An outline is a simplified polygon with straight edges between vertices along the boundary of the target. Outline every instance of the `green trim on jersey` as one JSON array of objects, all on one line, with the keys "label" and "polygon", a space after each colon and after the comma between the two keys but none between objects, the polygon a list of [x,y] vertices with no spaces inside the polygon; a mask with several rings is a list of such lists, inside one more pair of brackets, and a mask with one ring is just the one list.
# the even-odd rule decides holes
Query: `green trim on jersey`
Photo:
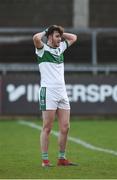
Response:
[{"label": "green trim on jersey", "polygon": [[63,52],[60,56],[56,55],[52,55],[49,51],[44,51],[44,53],[42,57],[37,56],[37,60],[39,64],[43,62],[49,62],[58,64],[63,63],[64,59]]},{"label": "green trim on jersey", "polygon": [[46,87],[41,87],[40,92],[40,110],[42,110],[42,111],[46,110]]},{"label": "green trim on jersey", "polygon": [[65,42],[67,46],[68,49],[69,46],[68,41],[65,40]]}]

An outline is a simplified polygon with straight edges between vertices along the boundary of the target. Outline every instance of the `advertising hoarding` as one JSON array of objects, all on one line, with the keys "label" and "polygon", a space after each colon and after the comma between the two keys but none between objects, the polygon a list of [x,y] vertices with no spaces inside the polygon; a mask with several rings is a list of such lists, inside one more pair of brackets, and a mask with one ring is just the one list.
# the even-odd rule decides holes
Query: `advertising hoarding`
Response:
[{"label": "advertising hoarding", "polygon": [[[79,76],[75,75],[71,76],[68,74],[65,75],[66,83],[66,87],[71,106],[71,114],[76,115],[102,115],[117,114],[117,109],[116,111],[117,103],[117,77],[115,76],[107,76],[103,75],[97,76],[85,75]],[[3,99],[4,97],[3,104],[3,113],[6,114],[28,115],[36,115],[40,114],[38,98],[39,84],[40,78],[38,74],[32,74],[34,73],[26,75],[24,75],[20,74],[20,76],[16,74],[17,75],[8,75],[3,78]]]}]

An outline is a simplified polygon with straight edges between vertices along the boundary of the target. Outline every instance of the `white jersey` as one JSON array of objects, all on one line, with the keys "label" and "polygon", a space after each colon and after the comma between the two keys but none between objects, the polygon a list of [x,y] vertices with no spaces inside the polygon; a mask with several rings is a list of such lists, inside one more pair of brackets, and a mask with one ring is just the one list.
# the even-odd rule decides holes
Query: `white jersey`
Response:
[{"label": "white jersey", "polygon": [[64,75],[64,61],[63,52],[67,49],[68,45],[69,44],[65,41],[64,41],[62,42],[61,42],[59,47],[55,48],[53,48],[49,46],[46,44],[40,49],[37,49],[36,47],[36,51],[37,59],[39,64],[39,68],[41,76],[41,87],[58,87],[65,86]]}]

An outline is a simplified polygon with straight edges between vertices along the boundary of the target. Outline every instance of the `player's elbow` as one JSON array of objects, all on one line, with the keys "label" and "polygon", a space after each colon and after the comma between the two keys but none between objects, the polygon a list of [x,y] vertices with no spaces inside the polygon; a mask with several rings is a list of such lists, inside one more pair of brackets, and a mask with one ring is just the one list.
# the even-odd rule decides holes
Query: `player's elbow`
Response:
[{"label": "player's elbow", "polygon": [[36,33],[33,37],[33,41],[36,48],[40,48],[41,40],[40,36],[37,34]]},{"label": "player's elbow", "polygon": [[77,35],[73,34],[71,38],[70,43],[71,45],[77,41]]},{"label": "player's elbow", "polygon": [[40,39],[38,35],[36,33],[33,37],[33,41],[36,42],[40,41]]},{"label": "player's elbow", "polygon": [[77,40],[77,35],[74,34],[73,37],[73,41],[76,42]]}]

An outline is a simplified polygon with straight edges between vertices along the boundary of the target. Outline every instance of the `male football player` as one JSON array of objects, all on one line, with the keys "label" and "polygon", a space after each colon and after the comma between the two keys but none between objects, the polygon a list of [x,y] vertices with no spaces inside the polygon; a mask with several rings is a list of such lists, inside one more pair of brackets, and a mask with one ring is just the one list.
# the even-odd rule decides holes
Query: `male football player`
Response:
[{"label": "male football player", "polygon": [[[57,165],[62,166],[74,165],[74,163],[70,162],[65,156],[66,145],[67,141],[68,132],[70,125],[69,118],[70,120],[70,106],[66,90],[64,78],[64,58],[63,54],[65,50],[71,46],[77,39],[77,37],[75,34],[69,33],[64,32],[64,28],[60,26],[56,25],[53,25],[44,31],[38,33],[33,36],[33,39],[36,50],[37,59],[38,61],[41,78],[41,85],[39,94],[40,108],[42,111],[43,124],[43,128],[40,137],[41,148],[42,154],[42,165],[43,167],[47,166],[51,166],[51,164],[48,157],[48,153],[49,137],[53,124],[55,117],[55,115],[57,115],[59,127],[59,135],[58,139],[59,149]],[[45,35],[47,38],[47,43],[44,43],[43,38]]]}]

